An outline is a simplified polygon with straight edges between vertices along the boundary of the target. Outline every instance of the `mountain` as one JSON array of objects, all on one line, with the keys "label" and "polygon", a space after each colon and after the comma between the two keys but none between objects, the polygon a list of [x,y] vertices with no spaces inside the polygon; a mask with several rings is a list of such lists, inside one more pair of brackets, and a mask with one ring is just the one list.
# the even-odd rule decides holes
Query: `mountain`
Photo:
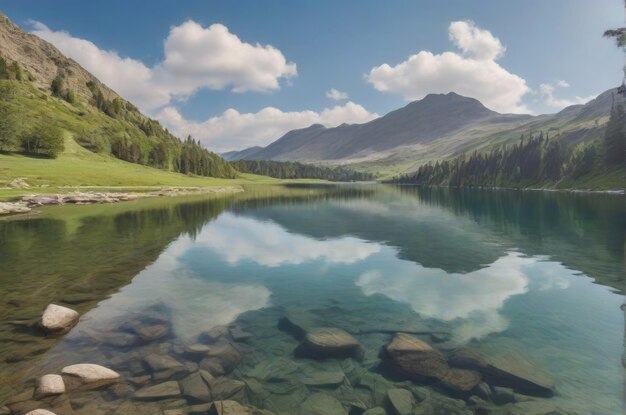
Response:
[{"label": "mountain", "polygon": [[245,159],[249,155],[253,154],[261,150],[263,148],[259,146],[255,146],[239,151],[232,151],[221,153],[220,156],[226,160],[230,161],[237,160]]},{"label": "mountain", "polygon": [[74,148],[67,140],[74,141],[91,152],[111,156],[129,162],[182,173],[227,178],[236,177],[237,173],[229,163],[205,149],[196,140],[188,139],[183,142],[171,134],[156,121],[144,115],[131,103],[125,100],[73,60],[65,56],[51,44],[21,29],[0,12],[0,152],[17,153],[55,158],[68,149]]},{"label": "mountain", "polygon": [[305,128],[290,131],[263,149],[252,148],[228,154],[230,158],[319,162],[334,164],[349,164],[356,168],[388,174],[394,174],[413,170],[425,162],[454,157],[462,153],[519,141],[520,135],[543,130],[552,134],[560,134],[563,140],[573,143],[599,136],[610,112],[613,90],[609,90],[585,105],[578,105],[567,108],[557,114],[535,116],[527,115],[501,114],[488,109],[476,99],[461,96],[455,93],[441,94],[432,94],[365,124],[341,125],[334,128],[327,128],[318,124]]}]

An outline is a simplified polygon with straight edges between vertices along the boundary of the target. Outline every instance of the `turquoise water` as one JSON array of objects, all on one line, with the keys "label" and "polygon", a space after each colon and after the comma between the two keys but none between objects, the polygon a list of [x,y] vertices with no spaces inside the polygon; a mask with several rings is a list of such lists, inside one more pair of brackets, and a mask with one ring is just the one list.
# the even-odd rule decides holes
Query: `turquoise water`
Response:
[{"label": "turquoise water", "polygon": [[[69,272],[90,274],[90,278],[110,272],[121,275],[107,286],[108,292],[82,304],[82,321],[65,338],[47,342],[45,350],[4,365],[0,370],[19,373],[4,389],[14,395],[36,375],[53,371],[66,364],[89,360],[112,367],[119,363],[123,377],[133,374],[118,362],[128,356],[137,360],[154,351],[175,357],[175,345],[195,343],[211,327],[234,324],[251,335],[242,342],[240,365],[228,377],[246,382],[246,393],[236,397],[248,404],[278,413],[298,413],[294,410],[319,390],[335,397],[352,414],[376,404],[376,393],[365,393],[357,381],[366,373],[380,376],[381,391],[399,385],[421,393],[435,393],[439,400],[458,399],[435,387],[403,381],[381,369],[385,358],[380,352],[394,331],[439,332],[445,337],[436,341],[426,334],[422,338],[447,354],[468,346],[493,356],[515,351],[556,379],[556,395],[551,398],[537,398],[549,411],[557,407],[583,414],[619,414],[624,412],[625,372],[621,362],[624,349],[624,233],[626,222],[623,196],[491,191],[430,190],[381,186],[340,186],[336,187],[297,187],[276,191],[253,189],[227,200],[173,201],[158,207],[131,206],[119,213],[81,211],[77,208],[40,218],[0,222],[0,258],[12,264],[0,273],[7,299],[19,295],[23,303],[58,301],[72,293],[94,293],[92,279],[63,290],[63,278]],[[360,359],[313,359],[294,356],[300,341],[278,323],[289,313],[307,314],[320,326],[340,328],[356,336],[364,353]],[[102,341],[127,321],[156,311],[171,329],[167,337],[152,345],[120,348]],[[301,373],[344,372],[347,379],[341,386],[312,386],[301,381]],[[57,256],[27,260],[20,252],[29,249],[31,253],[52,251]],[[104,400],[98,411],[111,411],[126,398]],[[21,340],[34,333],[3,334],[4,339]],[[466,397],[461,397],[459,413],[472,413]],[[20,302],[8,306],[11,321],[19,314]],[[33,285],[45,285],[48,279],[51,287],[48,297]],[[85,251],[98,249],[97,259],[84,260]],[[97,235],[93,247],[87,235]],[[30,274],[21,280],[14,274]]]}]

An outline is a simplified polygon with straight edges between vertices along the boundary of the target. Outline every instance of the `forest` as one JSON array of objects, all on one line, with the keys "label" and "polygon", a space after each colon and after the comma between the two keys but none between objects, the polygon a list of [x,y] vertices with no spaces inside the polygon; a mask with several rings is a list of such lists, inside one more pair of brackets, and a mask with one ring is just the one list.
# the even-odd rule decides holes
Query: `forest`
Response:
[{"label": "forest", "polygon": [[462,187],[523,187],[555,185],[564,180],[575,180],[594,171],[602,172],[626,166],[626,111],[623,99],[618,96],[612,107],[610,117],[606,127],[603,139],[573,146],[569,146],[561,142],[558,137],[550,137],[548,133],[522,135],[516,145],[502,146],[485,153],[474,152],[470,155],[463,154],[451,160],[439,161],[421,166],[418,170],[412,173],[395,177],[391,183]]},{"label": "forest", "polygon": [[283,179],[297,179],[301,178],[320,179],[331,181],[341,181],[345,182],[364,181],[369,181],[374,180],[374,175],[367,173],[354,171],[344,167],[326,167],[296,162],[257,160],[241,160],[230,162],[236,169],[242,172],[263,175]]},{"label": "forest", "polygon": [[202,147],[199,142],[188,136],[183,142],[165,129],[156,121],[142,115],[134,105],[120,98],[106,99],[99,86],[92,82],[86,83],[92,97],[80,97],[68,88],[62,72],[51,82],[49,95],[35,89],[31,84],[33,77],[16,62],[9,64],[0,56],[0,153],[19,153],[40,157],[56,158],[64,149],[65,137],[71,137],[84,148],[96,153],[107,153],[121,160],[171,171],[202,176],[229,178],[237,178],[237,172],[227,161]]}]

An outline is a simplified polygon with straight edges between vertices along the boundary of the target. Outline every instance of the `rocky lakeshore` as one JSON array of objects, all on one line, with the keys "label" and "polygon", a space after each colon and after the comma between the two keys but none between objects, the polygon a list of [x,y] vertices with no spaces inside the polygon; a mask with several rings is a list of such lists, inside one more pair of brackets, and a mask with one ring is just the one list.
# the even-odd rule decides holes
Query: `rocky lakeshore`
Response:
[{"label": "rocky lakeshore", "polygon": [[29,195],[21,197],[19,200],[10,202],[0,202],[0,216],[16,214],[27,213],[38,207],[44,206],[73,204],[75,205],[96,204],[113,203],[136,200],[140,198],[151,197],[170,197],[209,194],[222,194],[243,192],[243,188],[239,186],[222,186],[218,187],[199,188],[179,187],[165,188],[153,191],[143,193],[133,192],[82,192],[78,191],[65,193],[45,194]]},{"label": "rocky lakeshore", "polygon": [[[328,326],[331,322],[313,311],[271,308],[256,314],[250,311],[231,324],[211,327],[194,339],[180,339],[175,336],[167,307],[155,306],[130,316],[105,333],[91,328],[88,321],[78,322],[78,315],[65,307],[49,305],[38,324],[46,334],[64,335],[72,353],[55,354],[53,350],[46,363],[32,371],[32,378],[2,405],[0,413],[22,415],[136,414],[181,415],[195,414],[252,415],[288,414],[313,415],[507,414],[563,415],[576,413],[549,399],[556,392],[554,379],[520,355],[488,356],[475,349],[452,347],[441,342],[443,334],[425,334],[431,329],[422,326],[420,336],[404,333],[387,334],[391,326],[381,326],[380,334],[357,334],[364,331],[359,322],[347,319],[342,328]],[[397,330],[417,331],[415,325],[399,322]]]}]

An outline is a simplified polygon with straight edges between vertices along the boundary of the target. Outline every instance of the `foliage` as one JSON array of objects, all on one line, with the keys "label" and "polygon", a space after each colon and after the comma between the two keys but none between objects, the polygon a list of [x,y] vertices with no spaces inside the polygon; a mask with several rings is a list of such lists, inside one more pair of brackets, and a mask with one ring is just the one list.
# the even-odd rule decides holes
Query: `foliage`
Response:
[{"label": "foliage", "polygon": [[28,134],[23,137],[21,144],[22,151],[27,154],[33,154],[52,158],[56,158],[64,149],[64,133],[61,128],[53,126],[40,126]]},{"label": "foliage", "polygon": [[301,178],[320,179],[332,181],[341,181],[345,182],[356,181],[366,181],[374,179],[373,174],[358,172],[342,167],[325,167],[295,162],[272,161],[262,160],[238,160],[230,163],[239,171],[284,179],[296,179]]},{"label": "foliage", "polygon": [[390,182],[442,186],[466,187],[542,187],[547,185],[554,186],[565,180],[570,185],[574,179],[607,169],[598,147],[604,147],[605,160],[609,162],[608,153],[612,155],[609,163],[623,169],[624,164],[626,135],[624,133],[626,125],[623,110],[615,110],[606,129],[606,138],[604,143],[594,142],[583,144],[573,148],[566,147],[558,138],[550,138],[542,132],[537,136],[526,138],[522,135],[519,143],[510,147],[501,147],[486,153],[474,152],[471,156],[463,155],[451,160],[421,166],[416,172],[394,178]]},{"label": "foliage", "polygon": [[608,164],[615,165],[624,165],[626,162],[626,110],[622,101],[620,101],[612,107],[610,119],[606,127],[604,141],[605,159]]},{"label": "foliage", "polygon": [[[20,66],[8,65],[0,56],[0,74],[6,71],[6,76],[0,80],[0,152],[18,152],[55,157],[62,148],[63,140],[57,139],[61,130],[89,151],[108,153],[122,160],[188,174],[228,178],[237,178],[237,171],[227,162],[215,154],[208,151],[193,139],[183,142],[171,134],[157,122],[142,115],[135,106],[117,97],[108,101],[98,85],[92,82],[87,85],[92,93],[91,102],[81,99],[66,87],[66,80],[61,73],[51,83],[52,97],[41,92],[28,82],[16,82],[15,69]],[[31,79],[22,73],[22,80]],[[73,105],[69,106],[63,100]]]}]

